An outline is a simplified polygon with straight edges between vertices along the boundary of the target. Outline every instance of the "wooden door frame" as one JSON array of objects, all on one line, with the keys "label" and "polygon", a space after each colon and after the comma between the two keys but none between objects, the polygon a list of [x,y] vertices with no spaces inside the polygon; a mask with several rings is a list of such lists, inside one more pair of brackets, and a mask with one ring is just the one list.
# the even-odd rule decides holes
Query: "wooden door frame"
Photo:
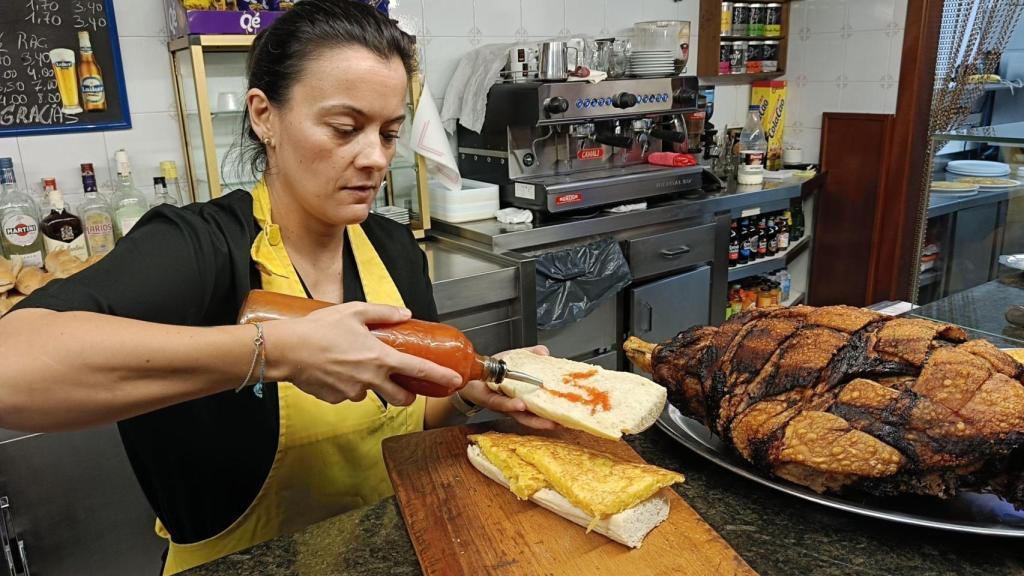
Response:
[{"label": "wooden door frame", "polygon": [[866,295],[869,303],[885,300],[914,301],[920,246],[926,219],[928,197],[925,184],[930,136],[928,132],[944,0],[908,0],[895,116],[890,137],[888,161],[882,172],[881,189],[872,235],[873,240]]}]

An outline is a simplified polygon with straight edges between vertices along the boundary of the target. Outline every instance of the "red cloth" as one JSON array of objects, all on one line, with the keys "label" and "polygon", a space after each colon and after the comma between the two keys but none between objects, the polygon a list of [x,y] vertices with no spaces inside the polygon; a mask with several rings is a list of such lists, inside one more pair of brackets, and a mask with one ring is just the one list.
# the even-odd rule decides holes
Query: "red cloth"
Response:
[{"label": "red cloth", "polygon": [[655,152],[647,155],[647,161],[652,164],[664,166],[678,167],[693,166],[699,164],[693,155],[689,154],[670,152]]}]

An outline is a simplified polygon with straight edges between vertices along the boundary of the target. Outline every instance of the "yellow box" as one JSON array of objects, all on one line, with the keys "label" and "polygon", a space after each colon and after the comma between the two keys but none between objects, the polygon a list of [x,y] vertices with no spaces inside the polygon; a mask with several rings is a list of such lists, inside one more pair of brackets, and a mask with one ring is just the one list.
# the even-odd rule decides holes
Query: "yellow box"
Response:
[{"label": "yellow box", "polygon": [[785,121],[786,101],[786,81],[780,80],[773,80],[769,81],[757,81],[752,84],[751,102],[759,105],[762,118],[762,124],[767,141],[768,151],[766,167],[771,170],[781,169],[782,165],[783,135]]}]

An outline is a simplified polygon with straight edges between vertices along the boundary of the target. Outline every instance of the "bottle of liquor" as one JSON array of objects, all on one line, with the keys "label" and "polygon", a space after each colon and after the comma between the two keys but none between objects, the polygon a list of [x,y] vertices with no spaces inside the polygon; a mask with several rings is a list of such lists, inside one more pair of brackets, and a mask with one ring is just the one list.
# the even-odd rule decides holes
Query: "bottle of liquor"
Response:
[{"label": "bottle of liquor", "polygon": [[758,241],[756,249],[757,250],[756,259],[761,259],[767,257],[767,230],[766,219],[763,215],[758,221],[757,227]]},{"label": "bottle of liquor", "polygon": [[775,217],[769,216],[766,223],[767,237],[767,249],[766,256],[772,257],[778,254],[778,230],[775,223]]},{"label": "bottle of liquor", "polygon": [[161,175],[164,177],[170,196],[178,201],[173,205],[180,206],[185,203],[185,198],[178,177],[176,163],[170,160],[160,162]]},{"label": "bottle of liquor", "polygon": [[179,202],[169,192],[165,177],[161,176],[153,178],[154,188],[154,197],[153,206],[164,204],[175,206],[179,206]]},{"label": "bottle of liquor", "polygon": [[785,211],[777,220],[778,236],[777,242],[779,251],[786,251],[789,247],[790,228],[788,222],[789,212]]},{"label": "bottle of liquor", "polygon": [[733,220],[731,223],[730,230],[728,260],[729,268],[738,265],[740,248],[738,226],[737,220]]},{"label": "bottle of liquor", "polygon": [[82,181],[85,200],[79,210],[84,224],[86,240],[90,254],[94,256],[102,256],[113,250],[115,243],[114,215],[108,202],[99,193],[92,163],[81,164]]},{"label": "bottle of liquor", "polygon": [[3,188],[3,193],[0,197],[0,241],[8,258],[19,257],[25,266],[43,267],[44,252],[43,239],[39,229],[39,208],[30,196],[18,188],[12,158],[0,158],[0,182]]},{"label": "bottle of liquor", "polygon": [[79,31],[78,35],[80,47],[80,55],[78,68],[82,97],[82,106],[86,112],[105,111],[107,107],[105,88],[101,70],[95,59],[88,31]]},{"label": "bottle of liquor", "polygon": [[83,261],[87,259],[89,255],[84,229],[81,219],[69,211],[64,201],[63,194],[56,185],[56,180],[52,178],[44,179],[44,189],[49,202],[50,212],[42,218],[41,222],[44,244],[47,253],[51,253],[57,250],[67,250],[78,259]]},{"label": "bottle of liquor", "polygon": [[745,218],[741,220],[739,237],[740,245],[740,251],[738,265],[746,265],[754,259],[752,245],[754,234],[749,224],[749,220]]},{"label": "bottle of liquor", "polygon": [[115,227],[116,234],[118,238],[124,237],[145,213],[148,209],[148,203],[144,195],[134,187],[131,175],[131,170],[126,151],[122,149],[117,151],[115,157],[117,168],[118,179],[112,201],[114,213]]}]

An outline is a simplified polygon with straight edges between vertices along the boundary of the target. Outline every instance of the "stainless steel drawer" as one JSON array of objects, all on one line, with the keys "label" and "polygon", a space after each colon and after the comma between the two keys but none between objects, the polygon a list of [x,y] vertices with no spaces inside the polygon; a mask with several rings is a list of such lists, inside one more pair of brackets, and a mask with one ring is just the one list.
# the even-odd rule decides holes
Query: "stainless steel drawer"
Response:
[{"label": "stainless steel drawer", "polygon": [[715,240],[714,223],[701,226],[626,239],[627,253],[631,271],[635,279],[639,279],[712,261],[714,256]]}]

